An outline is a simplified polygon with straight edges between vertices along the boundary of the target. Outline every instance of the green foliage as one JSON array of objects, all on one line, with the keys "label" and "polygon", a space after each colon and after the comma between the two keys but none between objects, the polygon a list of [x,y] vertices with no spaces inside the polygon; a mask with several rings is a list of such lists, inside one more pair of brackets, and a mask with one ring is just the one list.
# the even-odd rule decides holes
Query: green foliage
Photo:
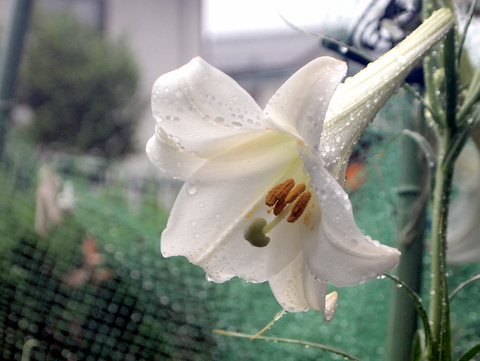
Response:
[{"label": "green foliage", "polygon": [[[315,348],[318,343],[340,349],[365,361],[383,361],[390,288],[394,285],[387,279],[373,280],[361,285],[336,289],[339,293],[339,305],[335,318],[327,324],[319,311],[284,315],[264,335],[267,339],[248,340],[214,333],[214,328],[253,335],[262,329],[280,309],[267,284],[251,284],[237,278],[222,284],[207,282],[203,270],[181,257],[162,258],[159,248],[159,238],[168,216],[156,203],[158,184],[146,179],[135,207],[128,204],[129,182],[99,184],[100,175],[91,181],[70,169],[62,178],[74,182],[76,204],[72,214],[53,230],[48,238],[41,238],[33,233],[36,172],[40,165],[30,147],[20,147],[21,140],[9,132],[5,156],[0,162],[0,284],[0,360],[19,360],[23,345],[33,337],[39,342],[33,349],[31,360],[139,360],[194,360],[233,361],[276,360],[289,361],[340,360],[345,358]],[[362,148],[357,159],[368,168],[369,180],[352,193],[352,200],[358,225],[375,239],[394,244],[396,185],[398,177],[398,151],[394,145],[377,144],[379,136],[367,133],[361,143],[369,145],[369,150]],[[456,294],[452,303],[453,335],[453,350],[456,357],[464,356],[466,360],[477,352],[480,327],[477,299],[480,292],[480,283],[473,282]],[[95,270],[108,270],[112,276],[102,282],[87,280],[75,287],[66,286],[65,279],[83,266],[82,241],[87,233],[94,236],[103,261]],[[479,273],[480,264],[451,268],[450,282],[453,288],[465,280],[465,275]],[[275,341],[275,337],[302,341],[297,344]],[[428,284],[421,295],[424,300],[428,299]]]},{"label": "green foliage", "polygon": [[28,129],[35,142],[71,152],[88,153],[110,157],[121,156],[132,149],[133,122],[138,111],[138,102],[135,95],[138,79],[138,72],[135,62],[124,43],[111,43],[106,41],[99,32],[66,14],[54,16],[36,16],[30,33],[20,74],[19,101],[28,104],[34,111],[34,121]]}]

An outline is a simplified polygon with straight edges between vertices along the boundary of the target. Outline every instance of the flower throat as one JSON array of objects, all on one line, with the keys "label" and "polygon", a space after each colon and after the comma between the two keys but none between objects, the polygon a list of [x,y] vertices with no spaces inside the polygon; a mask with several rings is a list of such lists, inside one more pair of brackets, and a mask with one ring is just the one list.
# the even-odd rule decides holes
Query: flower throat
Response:
[{"label": "flower throat", "polygon": [[270,207],[276,217],[273,221],[268,224],[264,218],[257,218],[247,225],[244,231],[244,238],[252,245],[258,247],[264,247],[268,245],[271,239],[265,235],[269,232],[288,214],[287,222],[293,223],[298,220],[306,209],[311,198],[311,192],[306,191],[307,186],[303,183],[296,185],[294,179],[290,178],[285,181],[273,187],[268,193],[265,199],[265,204]]}]

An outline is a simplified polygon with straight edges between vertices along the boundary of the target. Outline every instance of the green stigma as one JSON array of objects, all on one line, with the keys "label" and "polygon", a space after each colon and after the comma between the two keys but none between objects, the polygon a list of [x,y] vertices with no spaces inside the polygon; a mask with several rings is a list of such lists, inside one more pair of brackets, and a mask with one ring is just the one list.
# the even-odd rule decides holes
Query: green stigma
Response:
[{"label": "green stigma", "polygon": [[266,236],[264,232],[264,228],[267,224],[266,220],[262,218],[256,218],[249,224],[245,227],[244,232],[244,238],[252,245],[256,247],[264,247],[268,245],[270,241],[270,238]]}]

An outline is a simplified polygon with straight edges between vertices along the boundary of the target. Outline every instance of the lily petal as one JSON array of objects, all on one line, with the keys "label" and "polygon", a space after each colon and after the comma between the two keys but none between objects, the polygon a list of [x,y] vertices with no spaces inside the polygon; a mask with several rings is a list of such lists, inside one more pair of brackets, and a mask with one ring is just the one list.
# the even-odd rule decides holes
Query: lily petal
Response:
[{"label": "lily petal", "polygon": [[480,154],[478,149],[475,145],[467,144],[458,157],[455,168],[454,183],[458,189],[458,193],[452,202],[450,211],[447,238],[447,261],[452,264],[473,262],[480,259],[480,221]]},{"label": "lily petal", "polygon": [[160,125],[167,135],[179,148],[202,157],[208,157],[222,150],[231,148],[234,141],[242,141],[241,135],[246,133],[247,140],[251,130],[265,129],[262,118],[264,118],[263,112],[250,95],[231,78],[219,70],[213,67],[197,56],[187,64],[176,70],[163,75],[154,84],[152,94],[152,111],[158,125]]},{"label": "lily petal", "polygon": [[348,67],[345,62],[329,57],[319,57],[303,67],[291,76],[281,87],[270,100],[265,109],[270,118],[273,127],[279,131],[291,134],[308,143],[310,147],[318,149],[323,126],[323,122],[332,94],[345,75]]},{"label": "lily petal", "polygon": [[[267,267],[272,247],[253,247],[243,237],[244,226],[251,220],[257,217],[265,217],[264,200],[266,191],[278,183],[278,179],[284,178],[286,170],[290,169],[289,163],[299,163],[295,142],[291,137],[272,131],[261,131],[249,141],[222,153],[211,159],[196,171],[182,188],[172,209],[166,229],[162,235],[161,249],[164,256],[183,255],[191,262],[200,266],[207,272],[208,278],[217,282],[223,282],[234,276],[238,276],[252,282],[261,282],[266,281],[271,272]],[[292,262],[290,257],[284,262]]]},{"label": "lily petal", "polygon": [[381,244],[362,234],[355,223],[352,210],[352,206],[347,194],[334,178],[324,168],[317,165],[318,161],[312,157],[308,158],[303,157],[304,163],[311,179],[311,184],[318,199],[321,215],[321,226],[314,231],[317,235],[304,238],[304,252],[309,266],[315,276],[320,279],[336,286],[345,286],[357,284],[379,276],[391,269],[398,263],[400,255],[398,250]]},{"label": "lily petal", "polygon": [[151,162],[159,168],[163,172],[177,179],[184,180],[188,179],[199,167],[205,163],[205,159],[197,157],[196,155],[189,153],[180,149],[178,145],[168,138],[164,130],[158,127],[155,134],[148,140],[146,147],[146,152]]},{"label": "lily petal", "polygon": [[325,310],[325,299],[327,287],[326,283],[315,279],[305,262],[303,254],[299,253],[293,262],[279,273],[273,277],[269,279],[269,284],[276,299],[281,306],[286,310],[290,312],[296,312],[305,311],[309,309],[313,309],[323,311]]}]

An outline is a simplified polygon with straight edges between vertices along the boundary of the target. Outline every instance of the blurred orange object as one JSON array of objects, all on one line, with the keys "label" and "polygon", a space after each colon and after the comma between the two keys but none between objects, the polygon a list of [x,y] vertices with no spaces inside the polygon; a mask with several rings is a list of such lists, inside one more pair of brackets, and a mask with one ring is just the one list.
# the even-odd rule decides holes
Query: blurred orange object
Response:
[{"label": "blurred orange object", "polygon": [[355,191],[368,180],[368,172],[366,166],[360,162],[356,162],[351,164],[347,167],[345,184],[344,185],[346,190],[350,192]]}]

